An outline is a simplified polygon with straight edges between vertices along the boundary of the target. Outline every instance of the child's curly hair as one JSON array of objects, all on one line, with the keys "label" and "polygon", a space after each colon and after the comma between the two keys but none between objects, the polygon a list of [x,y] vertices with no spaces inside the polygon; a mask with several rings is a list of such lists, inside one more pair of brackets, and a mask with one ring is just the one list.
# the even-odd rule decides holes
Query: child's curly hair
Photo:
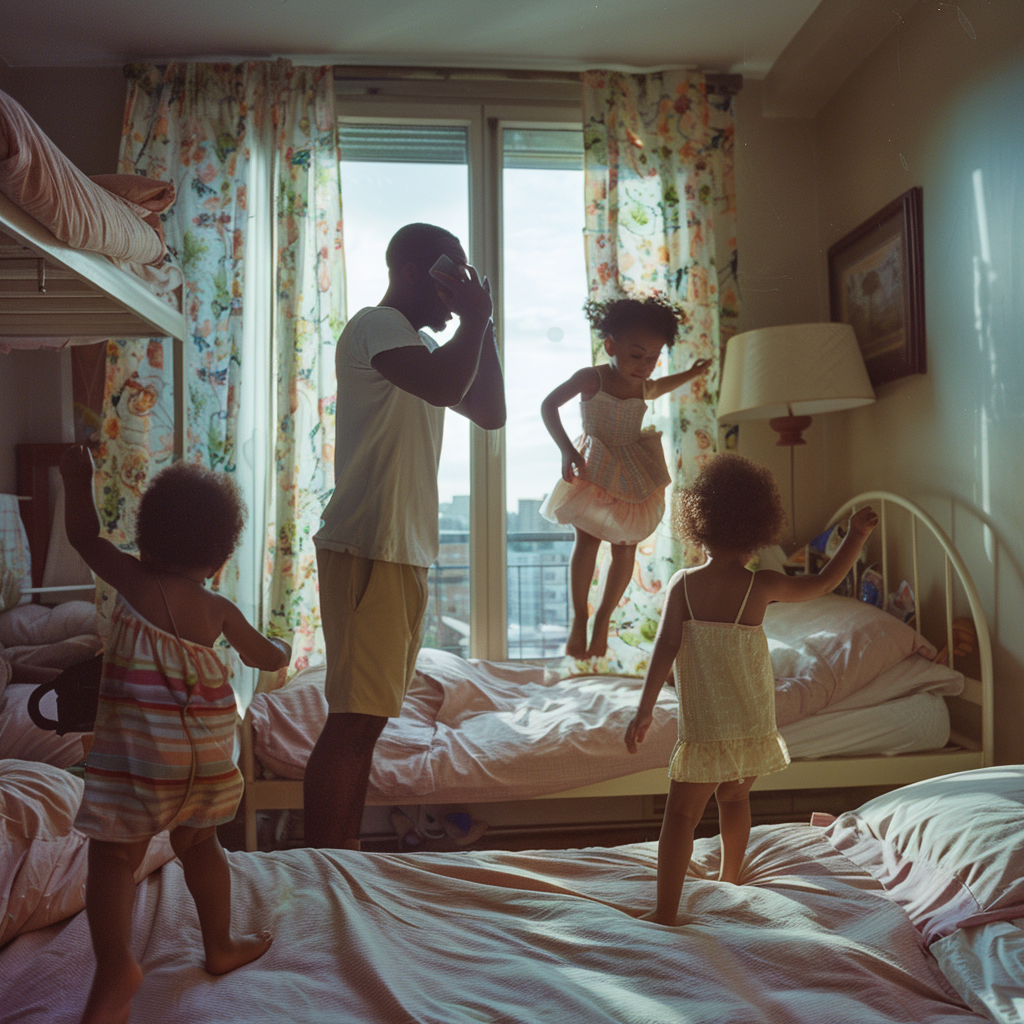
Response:
[{"label": "child's curly hair", "polygon": [[595,331],[603,337],[615,338],[617,334],[625,330],[636,329],[650,330],[665,337],[667,346],[671,346],[675,341],[679,325],[684,319],[682,311],[661,297],[649,296],[643,299],[624,298],[599,302],[590,299],[584,304],[583,311]]},{"label": "child's curly hair", "polygon": [[136,520],[135,539],[142,558],[163,569],[219,569],[234,551],[246,520],[247,511],[237,484],[226,474],[214,472],[197,464],[179,461],[159,472],[148,485],[141,499]]},{"label": "child's curly hair", "polygon": [[769,470],[736,453],[727,452],[713,456],[690,487],[682,490],[676,510],[676,524],[680,533],[705,547],[732,549],[750,553],[778,542],[786,523],[786,515],[776,483]]}]

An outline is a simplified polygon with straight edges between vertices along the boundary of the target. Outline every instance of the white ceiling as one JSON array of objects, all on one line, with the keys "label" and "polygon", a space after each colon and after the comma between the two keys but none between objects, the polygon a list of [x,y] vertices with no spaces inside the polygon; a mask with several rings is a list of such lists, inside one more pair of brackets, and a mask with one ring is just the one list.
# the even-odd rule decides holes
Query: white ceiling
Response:
[{"label": "white ceiling", "polygon": [[0,58],[12,67],[119,64],[131,60],[289,56],[343,64],[379,64],[579,71],[592,67],[640,71],[679,65],[762,78],[818,5],[820,0],[336,0],[100,0],[0,0]]}]

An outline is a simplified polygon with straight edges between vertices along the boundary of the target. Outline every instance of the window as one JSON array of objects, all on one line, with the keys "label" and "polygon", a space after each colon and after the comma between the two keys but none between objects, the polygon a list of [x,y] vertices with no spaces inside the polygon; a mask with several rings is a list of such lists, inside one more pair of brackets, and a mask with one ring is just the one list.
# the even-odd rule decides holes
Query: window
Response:
[{"label": "window", "polygon": [[[345,231],[348,313],[378,302],[387,285],[384,248],[397,227],[414,220],[437,223],[458,234],[476,268],[490,279],[495,300],[495,324],[505,368],[508,423],[504,432],[484,432],[456,414],[447,413],[439,482],[441,546],[437,563],[429,570],[430,598],[424,643],[476,658],[538,658],[562,653],[569,619],[568,562],[573,538],[571,530],[546,522],[539,514],[540,503],[557,478],[561,459],[540,418],[540,402],[551,388],[590,361],[589,331],[581,310],[586,294],[582,233],[584,219],[582,140],[579,105],[555,105],[549,100],[441,104],[339,94],[342,195]],[[578,432],[578,410],[566,406],[562,418],[571,436]]]}]

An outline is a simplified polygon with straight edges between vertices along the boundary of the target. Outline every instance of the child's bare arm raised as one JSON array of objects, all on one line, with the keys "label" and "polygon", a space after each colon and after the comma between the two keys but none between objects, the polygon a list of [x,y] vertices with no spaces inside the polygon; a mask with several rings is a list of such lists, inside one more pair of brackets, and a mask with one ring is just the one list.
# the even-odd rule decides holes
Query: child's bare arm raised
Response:
[{"label": "child's bare arm raised", "polygon": [[681,574],[676,574],[670,583],[637,711],[626,732],[625,743],[630,753],[636,753],[638,744],[643,741],[652,721],[655,702],[671,671],[680,646],[682,633],[681,627],[685,616],[685,597],[681,582]]},{"label": "child's bare arm raised", "polygon": [[574,447],[560,420],[558,409],[577,395],[581,395],[586,400],[592,398],[600,388],[600,378],[597,370],[592,367],[586,367],[576,373],[566,381],[554,389],[543,401],[541,405],[542,420],[562,453],[562,477],[567,482],[573,482],[575,465],[577,474],[584,468],[585,462],[583,455]]},{"label": "child's bare arm raised", "polygon": [[771,571],[758,573],[758,585],[761,596],[767,601],[799,602],[813,599],[832,592],[843,580],[855,563],[868,537],[878,523],[878,516],[869,506],[856,511],[850,518],[847,535],[834,555],[818,574],[790,577],[782,573]]},{"label": "child's bare arm raised", "polygon": [[148,574],[135,557],[118,549],[114,544],[100,536],[100,523],[95,504],[93,486],[94,465],[89,449],[82,445],[75,445],[65,451],[59,466],[65,489],[65,530],[72,545],[95,574],[119,592],[131,603],[141,587],[145,586]]},{"label": "child's bare arm raised", "polygon": [[644,385],[644,397],[649,400],[657,398],[681,386],[691,380],[706,373],[711,365],[711,360],[703,359],[695,362],[688,370],[658,378],[649,378]]}]

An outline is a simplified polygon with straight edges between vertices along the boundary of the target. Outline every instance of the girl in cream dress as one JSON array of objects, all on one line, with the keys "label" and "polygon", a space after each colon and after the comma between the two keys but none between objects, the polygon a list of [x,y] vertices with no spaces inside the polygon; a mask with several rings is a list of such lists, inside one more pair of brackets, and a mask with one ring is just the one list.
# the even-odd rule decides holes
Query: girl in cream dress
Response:
[{"label": "girl in cream dress", "polygon": [[789,763],[789,754],[775,723],[775,681],[762,621],[768,603],[775,601],[802,602],[831,592],[845,578],[878,520],[871,508],[862,508],[851,516],[847,538],[819,574],[794,577],[770,570],[751,572],[745,567],[756,551],[776,542],[786,521],[780,498],[770,471],[734,453],[716,454],[682,496],[678,526],[683,534],[703,546],[709,559],[702,566],[677,572],[671,581],[637,713],[625,733],[626,747],[634,754],[650,726],[657,695],[674,668],[679,707],[678,739],[669,764],[670,787],[659,843],[656,907],[643,918],[674,926],[697,825],[713,792],[718,802],[722,852],[720,880],[738,883],[751,825],[749,791],[758,775],[780,770]]}]

